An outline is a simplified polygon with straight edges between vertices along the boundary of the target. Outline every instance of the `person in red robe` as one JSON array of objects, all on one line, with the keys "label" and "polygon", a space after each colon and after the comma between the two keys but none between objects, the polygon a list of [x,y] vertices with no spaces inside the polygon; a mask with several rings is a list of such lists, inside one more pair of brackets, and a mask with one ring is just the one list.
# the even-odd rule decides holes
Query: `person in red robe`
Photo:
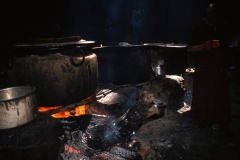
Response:
[{"label": "person in red robe", "polygon": [[[201,125],[210,125],[219,124],[221,130],[225,131],[229,130],[229,125],[231,121],[231,108],[229,90],[229,74],[228,69],[229,67],[227,55],[227,49],[228,35],[227,30],[224,24],[219,21],[219,9],[216,3],[212,3],[207,7],[206,14],[206,18],[199,24],[194,28],[190,37],[188,51],[189,52],[194,54],[194,59],[195,71],[193,81],[193,93],[191,109],[189,115],[194,119]],[[215,46],[216,47],[212,46],[212,40],[219,40],[219,45]]]}]

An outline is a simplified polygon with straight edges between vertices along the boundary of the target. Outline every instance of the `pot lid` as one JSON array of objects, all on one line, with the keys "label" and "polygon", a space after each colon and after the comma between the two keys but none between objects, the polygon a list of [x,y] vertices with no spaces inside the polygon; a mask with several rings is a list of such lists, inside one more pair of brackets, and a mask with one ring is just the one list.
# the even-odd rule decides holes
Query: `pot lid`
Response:
[{"label": "pot lid", "polygon": [[144,43],[144,45],[153,46],[163,47],[172,48],[185,48],[188,46],[186,44],[176,43],[178,44],[172,43]]},{"label": "pot lid", "polygon": [[71,42],[75,42],[81,40],[81,37],[79,36],[72,36],[68,37],[54,38],[24,38],[18,39],[18,42],[29,43],[56,43]]},{"label": "pot lid", "polygon": [[11,45],[11,47],[18,48],[51,48],[68,47],[80,46],[84,45],[83,46],[91,44],[93,44],[96,42],[94,41],[88,41],[81,39],[82,40],[67,42],[57,42],[59,43],[54,42],[50,42],[44,43],[46,42],[40,43],[23,43],[15,44]]},{"label": "pot lid", "polygon": [[93,49],[108,48],[129,48],[132,47],[130,48],[135,47],[146,47],[144,45],[132,44],[130,44],[126,42],[121,42],[117,45],[109,46],[104,46],[100,45],[100,47],[94,47]]},{"label": "pot lid", "polygon": [[162,104],[162,101],[159,99],[154,99],[153,102],[154,104],[158,105]]}]

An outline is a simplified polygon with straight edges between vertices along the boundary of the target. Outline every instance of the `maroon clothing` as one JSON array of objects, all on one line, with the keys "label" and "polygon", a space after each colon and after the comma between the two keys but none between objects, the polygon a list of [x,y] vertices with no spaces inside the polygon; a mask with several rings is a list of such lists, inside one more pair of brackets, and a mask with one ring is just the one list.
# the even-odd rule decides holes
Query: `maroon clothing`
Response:
[{"label": "maroon clothing", "polygon": [[212,49],[208,51],[204,50],[204,51],[195,52],[195,70],[193,82],[193,95],[192,104],[190,112],[190,116],[195,119],[199,123],[208,125],[219,124],[225,126],[231,122],[231,111],[229,91],[228,84],[227,72],[228,66],[227,59],[224,54],[225,54],[226,42],[226,30],[221,25],[215,27],[217,28],[212,28],[204,21],[195,28],[190,38],[189,46],[197,45],[202,44],[209,40],[213,40],[216,39],[220,41],[220,45],[219,49]]}]

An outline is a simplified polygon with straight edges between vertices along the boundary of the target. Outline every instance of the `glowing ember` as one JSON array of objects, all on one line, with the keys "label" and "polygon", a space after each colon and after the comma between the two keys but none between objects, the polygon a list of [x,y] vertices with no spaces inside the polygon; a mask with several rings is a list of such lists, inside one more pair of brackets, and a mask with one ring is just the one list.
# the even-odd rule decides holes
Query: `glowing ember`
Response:
[{"label": "glowing ember", "polygon": [[[57,118],[66,118],[72,116],[78,116],[84,114],[86,114],[86,109],[85,111],[86,106],[84,105],[79,106],[76,107],[72,110],[68,110],[61,112],[51,115],[52,117]],[[60,106],[55,106],[53,107],[38,107],[38,111],[41,112],[47,112],[45,111],[56,109],[62,107]]]},{"label": "glowing ember", "polygon": [[81,153],[81,151],[76,149],[73,147],[66,145],[64,147],[65,151],[67,151],[69,153],[79,153],[77,154]]},{"label": "glowing ember", "polygon": [[121,143],[117,143],[116,146],[121,146]]}]

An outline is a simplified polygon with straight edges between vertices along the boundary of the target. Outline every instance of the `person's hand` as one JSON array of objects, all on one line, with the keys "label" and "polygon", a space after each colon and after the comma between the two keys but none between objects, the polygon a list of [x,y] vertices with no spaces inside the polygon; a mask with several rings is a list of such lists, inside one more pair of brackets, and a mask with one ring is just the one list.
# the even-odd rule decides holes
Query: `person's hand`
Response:
[{"label": "person's hand", "polygon": [[212,49],[211,44],[211,40],[209,40],[204,43],[197,45],[195,45],[188,47],[187,51],[188,49],[188,52],[195,52],[205,50],[211,50]]},{"label": "person's hand", "polygon": [[211,50],[212,49],[211,44],[211,40],[209,40],[205,42],[204,45],[204,49],[207,50]]}]

